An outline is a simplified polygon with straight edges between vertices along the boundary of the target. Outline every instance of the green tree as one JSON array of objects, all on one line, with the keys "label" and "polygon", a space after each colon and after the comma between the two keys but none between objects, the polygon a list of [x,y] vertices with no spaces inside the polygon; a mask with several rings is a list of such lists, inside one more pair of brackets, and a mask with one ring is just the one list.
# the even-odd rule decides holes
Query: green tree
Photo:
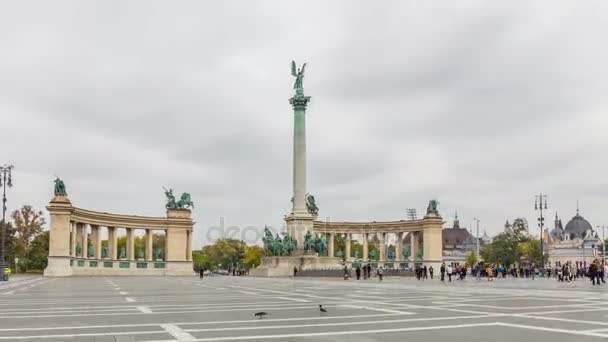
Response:
[{"label": "green tree", "polygon": [[15,230],[14,243],[14,255],[20,258],[25,258],[29,252],[31,243],[34,239],[34,238],[42,233],[46,222],[44,217],[42,211],[35,211],[31,205],[24,205],[18,210],[13,211],[11,215],[12,222]]},{"label": "green tree", "polygon": [[503,232],[495,237],[492,243],[484,246],[480,252],[481,255],[485,262],[500,264],[507,266],[518,263],[520,260],[522,250],[519,245],[530,240],[526,220],[521,218],[518,218],[513,221],[512,231],[508,232]]},{"label": "green tree", "polygon": [[[541,255],[541,244],[540,239],[529,239],[518,244],[518,253],[519,259],[531,263],[533,263],[538,266],[542,265]],[[544,259],[547,260],[547,258]]]},{"label": "green tree", "polygon": [[264,251],[262,247],[255,245],[253,246],[246,246],[243,260],[242,261],[242,265],[246,268],[253,268],[258,266],[261,264],[261,260],[264,255]]},{"label": "green tree", "polygon": [[475,251],[469,251],[469,252],[466,257],[466,265],[473,267],[476,265],[477,265],[478,261],[477,255]]},{"label": "green tree", "polygon": [[29,270],[37,270],[41,271],[45,269],[48,263],[49,239],[50,233],[49,231],[45,231],[35,237],[32,241],[28,252],[26,261],[25,268]]},{"label": "green tree", "polygon": [[240,268],[249,268],[259,266],[264,255],[264,249],[258,245],[251,246],[247,246],[243,241],[234,239],[217,240],[214,244],[205,246],[200,250],[193,251],[193,262],[195,270],[205,269],[214,270],[220,268],[226,269],[231,267]]}]

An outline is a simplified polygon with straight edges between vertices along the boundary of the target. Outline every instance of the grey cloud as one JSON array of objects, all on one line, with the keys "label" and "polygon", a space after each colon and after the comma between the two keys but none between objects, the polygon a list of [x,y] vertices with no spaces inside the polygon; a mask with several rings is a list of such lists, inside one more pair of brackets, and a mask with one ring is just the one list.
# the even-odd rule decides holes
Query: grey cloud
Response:
[{"label": "grey cloud", "polygon": [[530,200],[537,191],[549,192],[556,210],[570,213],[577,198],[585,201],[585,216],[594,224],[608,220],[601,205],[607,164],[601,157],[608,146],[605,101],[608,51],[599,33],[606,30],[601,3],[575,5],[557,1],[522,4],[475,2],[406,2],[380,3],[268,1],[212,4],[197,2],[170,3],[153,1],[144,3],[59,1],[31,6],[20,2],[5,6],[0,16],[0,118],[12,148],[3,150],[1,159],[15,163],[17,182],[8,204],[32,203],[41,208],[49,200],[49,181],[56,172],[66,179],[74,204],[99,210],[146,215],[163,215],[161,185],[191,192],[196,202],[197,243],[204,243],[204,230],[224,217],[227,225],[281,226],[291,195],[292,113],[287,100],[291,94],[290,60],[309,63],[304,87],[312,97],[308,112],[309,190],[317,195],[322,215],[336,220],[401,219],[409,206],[423,211],[429,198],[439,198],[446,219],[458,208],[462,223],[481,216],[483,229],[497,233],[506,219],[522,215],[535,222]]}]

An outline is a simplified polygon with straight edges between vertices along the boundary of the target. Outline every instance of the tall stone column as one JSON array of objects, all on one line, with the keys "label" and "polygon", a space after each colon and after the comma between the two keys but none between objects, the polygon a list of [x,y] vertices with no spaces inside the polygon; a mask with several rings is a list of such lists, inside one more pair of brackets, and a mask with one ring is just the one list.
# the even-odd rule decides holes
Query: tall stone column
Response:
[{"label": "tall stone column", "polygon": [[97,259],[102,259],[103,255],[102,238],[101,234],[102,232],[102,227],[98,226],[98,232],[95,250]]},{"label": "tall stone column", "polygon": [[310,96],[304,96],[296,95],[290,99],[290,103],[293,107],[294,113],[294,126],[293,149],[293,203],[292,212],[295,214],[308,214],[306,203],[306,183],[307,179],[306,158],[306,124],[305,115],[307,104],[310,100]]},{"label": "tall stone column", "polygon": [[418,232],[410,232],[410,241],[411,245],[410,252],[411,252],[410,259],[413,261],[411,262],[416,262],[416,259],[418,251]]},{"label": "tall stone column", "polygon": [[187,249],[186,260],[188,261],[192,261],[192,231],[188,230],[187,233]]},{"label": "tall stone column", "polygon": [[71,250],[70,254],[72,257],[76,257],[76,253],[77,235],[77,226],[75,222],[71,222],[71,237],[70,235],[71,241]]},{"label": "tall stone column", "polygon": [[[77,257],[82,257],[82,240],[83,224],[81,223],[75,222],[74,225],[75,235],[74,255]],[[80,253],[77,253],[77,246],[80,246]]]},{"label": "tall stone column", "polygon": [[366,261],[367,261],[369,257],[368,254],[368,233],[364,233],[363,236],[363,260]]},{"label": "tall stone column", "polygon": [[380,237],[379,256],[379,261],[382,265],[386,260],[386,233],[379,233]]},{"label": "tall stone column", "polygon": [[397,263],[401,261],[403,257],[403,251],[402,247],[403,233],[401,232],[397,233],[396,232],[396,236],[395,255],[395,262],[397,262]]},{"label": "tall stone column", "polygon": [[82,240],[81,244],[82,248],[82,257],[84,258],[88,258],[88,224],[83,224],[82,227]]},{"label": "tall stone column", "polygon": [[91,227],[92,231],[93,245],[94,254],[94,258],[99,259],[101,259],[102,255],[101,232],[101,227],[97,225],[92,225]]},{"label": "tall stone column", "polygon": [[108,241],[110,252],[110,257],[113,261],[118,259],[118,253],[117,248],[118,250],[117,239],[117,228],[115,227],[108,227],[108,232],[109,238],[108,236]]},{"label": "tall stone column", "polygon": [[153,253],[153,230],[149,229],[146,229],[145,251],[145,259],[148,261],[152,261],[154,260]]},{"label": "tall stone column", "polygon": [[293,192],[291,213],[285,218],[287,225],[287,231],[291,232],[297,243],[297,249],[299,254],[303,254],[304,244],[304,238],[307,232],[312,232],[314,223],[313,222],[314,218],[308,211],[306,205],[306,185],[307,181],[306,148],[306,107],[311,97],[298,93],[289,100],[293,108],[294,114],[293,156],[293,177],[292,182]]},{"label": "tall stone column", "polygon": [[127,260],[133,260],[135,259],[134,246],[134,229],[132,228],[126,228],[127,232]]},{"label": "tall stone column", "polygon": [[335,256],[334,249],[334,239],[335,233],[329,233],[328,250],[328,255],[329,257],[333,257]]},{"label": "tall stone column", "polygon": [[347,261],[351,259],[351,234],[347,233],[345,239],[345,260],[347,260]]}]

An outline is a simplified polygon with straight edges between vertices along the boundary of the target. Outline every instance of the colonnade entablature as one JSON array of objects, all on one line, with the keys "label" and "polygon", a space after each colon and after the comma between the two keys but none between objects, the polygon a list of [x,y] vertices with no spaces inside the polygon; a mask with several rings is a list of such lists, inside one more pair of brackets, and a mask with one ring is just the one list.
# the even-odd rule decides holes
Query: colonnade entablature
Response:
[{"label": "colonnade entablature", "polygon": [[[50,217],[49,263],[45,271],[45,276],[96,275],[191,275],[193,271],[192,266],[192,247],[193,222],[190,209],[168,208],[164,217],[156,217],[116,214],[83,209],[72,205],[66,194],[56,194],[47,207]],[[124,232],[126,237],[119,249],[119,232]],[[136,239],[140,244],[136,250]]]}]

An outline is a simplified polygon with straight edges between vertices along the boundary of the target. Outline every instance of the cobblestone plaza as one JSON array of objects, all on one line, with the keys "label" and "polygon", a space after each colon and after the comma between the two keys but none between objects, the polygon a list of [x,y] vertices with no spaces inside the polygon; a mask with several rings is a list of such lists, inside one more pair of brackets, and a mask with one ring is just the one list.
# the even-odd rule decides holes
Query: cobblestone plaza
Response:
[{"label": "cobblestone plaza", "polygon": [[[491,283],[471,279],[444,284],[437,280],[417,281],[413,278],[389,277],[380,284],[377,280],[275,279],[222,276],[213,276],[202,280],[192,277],[84,277],[50,278],[16,276],[12,282],[0,285],[0,341],[194,341],[276,340],[281,341],[396,341],[424,339],[428,341],[572,341],[599,341],[608,337],[608,308],[602,305],[608,296],[603,288],[592,288],[589,282],[559,283],[552,279],[502,279]],[[252,315],[259,311],[267,311],[268,317],[259,320]],[[321,313],[317,307],[321,303],[329,312]]]}]

